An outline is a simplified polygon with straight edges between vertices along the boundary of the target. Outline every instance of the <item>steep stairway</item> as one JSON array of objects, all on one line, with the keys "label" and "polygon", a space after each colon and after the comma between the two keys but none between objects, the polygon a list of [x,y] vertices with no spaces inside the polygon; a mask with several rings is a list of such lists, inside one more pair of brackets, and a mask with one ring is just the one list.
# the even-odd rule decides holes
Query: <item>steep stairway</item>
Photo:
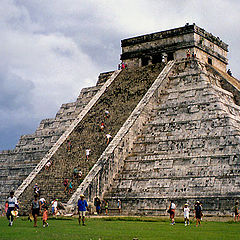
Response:
[{"label": "steep stairway", "polygon": [[[63,180],[67,178],[73,182],[73,193],[78,186],[87,174],[107,146],[106,134],[110,133],[113,138],[132,111],[159,74],[164,66],[163,64],[157,64],[140,68],[124,70],[120,74],[111,84],[93,106],[87,113],[53,155],[50,160],[52,164],[49,169],[42,168],[30,184],[26,188],[20,197],[22,213],[26,213],[30,202],[33,196],[33,187],[36,182],[41,188],[41,195],[49,201],[56,197],[63,202],[67,202],[71,195],[64,192]],[[73,179],[73,171],[74,167],[81,171],[83,175],[81,179]],[[85,149],[91,149],[89,159],[90,160],[86,160]],[[67,140],[71,142],[71,151],[67,151]],[[100,129],[100,125],[103,120],[105,128],[102,132]],[[110,118],[105,117],[105,110],[110,111]]]},{"label": "steep stairway", "polygon": [[18,187],[37,165],[40,161],[57,141],[60,137],[94,96],[105,82],[106,82],[114,72],[100,73],[96,86],[82,89],[76,101],[74,102],[63,104],[62,105],[54,118],[42,120],[35,133],[21,136],[17,145],[13,150],[5,150],[0,152],[0,205],[5,202],[11,190],[16,190]]},{"label": "steep stairway", "polygon": [[[123,214],[165,215],[171,199],[177,203],[178,213],[182,214],[181,209],[187,200],[193,209],[196,199],[201,201],[206,215],[212,215],[231,214],[234,201],[240,197],[240,108],[234,96],[239,94],[232,84],[230,89],[228,79],[208,65],[203,64],[197,60],[177,62],[174,67],[168,84],[156,98],[155,104],[150,112],[151,120],[145,125],[143,129],[139,129],[140,134],[134,143],[133,151],[124,161],[124,166],[122,172],[118,174],[110,190],[103,195],[109,202],[110,208],[116,208],[118,198],[122,203]],[[228,87],[228,92],[223,88]]]}]

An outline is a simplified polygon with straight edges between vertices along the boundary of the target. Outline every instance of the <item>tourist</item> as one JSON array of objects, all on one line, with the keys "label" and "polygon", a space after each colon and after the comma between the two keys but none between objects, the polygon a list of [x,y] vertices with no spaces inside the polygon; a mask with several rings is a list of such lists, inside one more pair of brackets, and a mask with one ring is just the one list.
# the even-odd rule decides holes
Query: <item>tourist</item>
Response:
[{"label": "tourist", "polygon": [[67,140],[67,152],[71,152],[72,148],[72,145],[70,140]]},{"label": "tourist", "polygon": [[110,116],[110,112],[107,110],[105,110],[105,118],[109,118]]},{"label": "tourist", "polygon": [[105,126],[104,122],[101,122],[100,127],[101,131],[103,131],[105,127]]},{"label": "tourist", "polygon": [[94,201],[94,206],[95,204],[97,214],[99,215],[100,214],[101,206],[101,202],[99,198],[100,197],[96,197]]},{"label": "tourist", "polygon": [[189,218],[190,208],[189,210],[188,203],[186,203],[183,209],[184,215],[185,226],[190,225]]},{"label": "tourist", "polygon": [[72,181],[70,180],[68,188],[68,193],[70,194],[72,192],[73,184],[72,186]]},{"label": "tourist", "polygon": [[18,206],[17,199],[14,195],[14,193],[12,190],[10,193],[10,196],[7,201],[8,203],[8,207],[6,215],[8,220],[9,220],[9,226],[12,226],[13,224],[13,217],[14,217],[12,213],[12,211],[14,211],[19,208]]},{"label": "tourist", "polygon": [[68,187],[68,179],[66,179],[68,178],[64,179],[63,184],[65,188],[64,187],[64,192],[66,192]]},{"label": "tourist", "polygon": [[78,222],[79,220],[79,226],[81,222],[82,219],[82,225],[85,226],[85,219],[86,211],[88,207],[87,201],[85,200],[84,199],[84,195],[82,194],[81,193],[80,198],[78,201],[78,205],[77,203],[78,209],[79,218]]},{"label": "tourist", "polygon": [[5,214],[5,212],[3,208],[0,208],[0,216],[4,216]]},{"label": "tourist", "polygon": [[48,207],[46,206],[45,205],[42,219],[43,221],[43,227],[47,226],[48,228],[49,224],[47,223],[48,215]]},{"label": "tourist", "polygon": [[190,49],[187,49],[186,56],[187,54],[187,58],[190,58]]},{"label": "tourist", "polygon": [[89,157],[91,149],[86,149],[86,159],[88,162],[89,158]]},{"label": "tourist", "polygon": [[104,201],[105,205],[105,214],[108,215],[108,210],[109,204],[107,200]]},{"label": "tourist", "polygon": [[165,63],[166,61],[165,55],[162,55],[162,62]]},{"label": "tourist", "polygon": [[83,171],[79,170],[78,176],[81,180],[82,176],[82,172]]},{"label": "tourist", "polygon": [[74,180],[78,175],[78,169],[76,168],[74,168],[73,172]]},{"label": "tourist", "polygon": [[43,197],[39,199],[41,206],[41,208],[44,208],[47,204],[45,198],[44,199]]},{"label": "tourist", "polygon": [[110,140],[112,137],[109,132],[107,135],[106,133],[107,141],[107,146],[109,144]]},{"label": "tourist", "polygon": [[237,201],[235,202],[234,211],[235,221],[239,221],[239,214],[240,216],[239,211],[239,202]]},{"label": "tourist", "polygon": [[170,214],[171,224],[174,225],[175,223],[175,219],[174,221],[176,207],[175,203],[171,200],[171,204],[170,202],[168,213]]},{"label": "tourist", "polygon": [[56,215],[57,211],[57,205],[58,207],[57,199],[55,199],[51,202],[52,208],[52,214],[53,216]]},{"label": "tourist", "polygon": [[117,202],[117,208],[118,206],[119,215],[121,212],[121,208],[122,208],[121,204],[121,200],[119,198]]},{"label": "tourist", "polygon": [[7,214],[8,206],[9,205],[7,200],[5,203],[5,216]]},{"label": "tourist", "polygon": [[34,192],[34,196],[37,195],[37,197],[40,197],[40,192],[41,190],[37,183],[36,183],[33,188]]},{"label": "tourist", "polygon": [[197,201],[195,205],[195,213],[196,223],[196,227],[198,227],[201,223],[202,215],[203,217],[202,210],[202,206],[201,206],[199,201]]},{"label": "tourist", "polygon": [[35,194],[34,199],[32,202],[32,208],[31,206],[32,213],[34,220],[34,227],[37,227],[37,215],[38,217],[41,210],[41,204],[39,200],[38,201],[38,196],[36,195]]},{"label": "tourist", "polygon": [[45,166],[45,169],[48,170],[49,169],[51,165],[51,161],[48,161]]}]

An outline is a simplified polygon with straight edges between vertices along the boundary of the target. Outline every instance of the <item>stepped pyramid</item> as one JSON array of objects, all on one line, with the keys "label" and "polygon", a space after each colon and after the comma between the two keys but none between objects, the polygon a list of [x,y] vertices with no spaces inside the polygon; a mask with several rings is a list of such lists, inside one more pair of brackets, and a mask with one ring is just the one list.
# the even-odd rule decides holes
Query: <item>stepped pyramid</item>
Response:
[{"label": "stepped pyramid", "polygon": [[[16,195],[21,201],[21,208],[22,214],[26,213],[30,202],[33,196],[33,185],[37,182],[42,190],[42,196],[49,201],[56,197],[68,204],[70,210],[74,210],[80,193],[84,193],[91,203],[96,195],[109,200],[111,209],[116,208],[117,199],[121,199],[124,214],[165,214],[170,199],[176,201],[179,210],[187,200],[192,205],[197,200],[201,200],[208,215],[225,214],[230,214],[234,201],[240,197],[239,140],[240,104],[239,93],[240,85],[238,80],[226,74],[228,45],[194,24],[170,30],[122,40],[122,52],[121,59],[128,65],[128,69],[112,72],[106,79],[86,106],[78,112],[63,134],[56,141],[38,164],[17,189]],[[74,166],[82,170],[84,179],[73,179],[73,194],[66,194],[62,183],[65,177],[72,179]],[[66,151],[67,139],[72,141],[72,152]],[[92,150],[88,162],[85,157],[85,151],[88,147]],[[107,127],[103,131],[99,131],[99,125],[103,119]],[[105,136],[109,132],[113,138],[111,142],[107,145]],[[106,109],[110,111],[110,118],[105,119],[103,114]],[[47,171],[44,166],[49,160],[53,163]]]},{"label": "stepped pyramid", "polygon": [[0,160],[1,164],[0,169],[0,204],[4,203],[9,194],[10,189],[15,190],[37,165],[66,130],[98,91],[107,79],[111,76],[113,72],[106,73],[100,73],[96,86],[82,89],[76,101],[74,102],[63,104],[57,113],[55,118],[42,120],[35,133],[27,135],[21,136],[17,145],[13,150],[0,151]]},{"label": "stepped pyramid", "polygon": [[206,215],[230,214],[235,200],[240,197],[240,160],[239,156],[240,150],[240,107],[236,104],[233,94],[223,88],[221,82],[226,81],[214,68],[195,59],[176,62],[168,76],[164,80],[158,90],[158,94],[155,98],[154,106],[149,109],[150,119],[140,130],[140,134],[134,142],[131,154],[124,159],[123,170],[117,175],[111,188],[104,194],[104,198],[109,200],[112,206],[117,205],[117,199],[122,199],[123,211],[128,214],[156,214],[165,215],[170,199],[175,201],[180,209],[188,201],[192,208],[196,200],[201,200]]}]

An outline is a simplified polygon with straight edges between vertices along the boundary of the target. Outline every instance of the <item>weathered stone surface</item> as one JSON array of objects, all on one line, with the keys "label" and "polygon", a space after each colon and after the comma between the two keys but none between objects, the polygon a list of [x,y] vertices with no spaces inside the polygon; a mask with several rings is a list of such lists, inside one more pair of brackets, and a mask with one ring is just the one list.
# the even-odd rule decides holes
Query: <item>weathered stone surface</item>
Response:
[{"label": "weathered stone surface", "polygon": [[92,98],[99,90],[102,84],[111,76],[112,72],[100,74],[98,82],[102,82],[96,86],[83,89],[75,102],[63,104],[53,119],[46,119],[42,120],[35,133],[21,136],[14,150],[7,150],[0,152],[0,161],[1,165],[0,170],[0,178],[2,182],[2,185],[0,189],[0,204],[5,202],[10,190],[15,190],[31,172],[54,144],[80,113]]},{"label": "weathered stone surface", "polygon": [[226,70],[228,45],[218,38],[209,33],[203,29],[194,24],[192,25],[186,25],[182,27],[164,31],[131,38],[122,40],[122,50],[121,59],[131,67],[135,67],[147,65],[152,63],[161,62],[163,58],[170,60],[180,60],[186,57],[186,54],[189,49],[190,55],[196,55],[197,58],[204,62],[208,62],[225,72]]},{"label": "weathered stone surface", "polygon": [[[240,135],[240,82],[226,73],[228,46],[219,39],[195,25],[186,25],[185,27],[123,40],[121,59],[129,66],[120,75],[109,80],[109,84],[103,84],[113,72],[101,74],[96,87],[82,91],[76,103],[63,104],[55,119],[47,119],[42,121],[35,134],[23,136],[14,151],[3,151],[0,155],[0,162],[4,163],[0,169],[0,183],[6,183],[6,187],[0,187],[0,192],[11,186],[19,185],[27,172],[31,172],[17,191],[22,202],[22,213],[26,212],[27,207],[32,197],[32,187],[36,181],[41,186],[43,195],[48,201],[55,197],[68,204],[70,211],[74,208],[80,193],[84,193],[91,203],[96,195],[109,200],[111,208],[116,208],[118,198],[122,200],[123,214],[153,214],[164,215],[171,199],[176,202],[179,211],[187,200],[192,208],[196,200],[200,200],[203,204],[205,215],[222,215],[231,214],[234,201],[240,197],[240,149],[239,145]],[[64,193],[62,183],[64,178],[72,178],[74,167],[82,170],[84,179],[73,180],[73,188],[75,192],[72,196]],[[163,70],[160,63],[167,53],[169,61]],[[66,151],[67,136],[73,144],[71,152]],[[109,132],[114,138],[107,146],[105,136]],[[91,148],[90,160],[86,162],[85,153],[86,148]],[[99,125],[103,119],[107,127],[104,132],[99,130]],[[51,160],[52,166],[48,171],[43,168],[47,160]],[[110,110],[110,119],[103,118],[105,109]],[[79,116],[75,116],[76,109],[81,109],[89,103]],[[185,59],[188,48],[192,56]],[[92,98],[94,92],[102,86],[101,90]],[[44,156],[43,160],[34,168],[39,159]],[[7,157],[8,165],[4,165]],[[63,134],[62,129],[66,130]]]},{"label": "weathered stone surface", "polygon": [[[170,199],[175,200],[179,210],[187,200],[193,208],[195,200],[199,200],[203,203],[205,215],[230,215],[235,200],[240,197],[240,169],[239,164],[240,150],[239,146],[240,134],[239,130],[240,124],[239,108],[233,96],[237,93],[236,87],[232,85],[227,91],[224,82],[230,82],[225,78],[216,76],[216,70],[211,68],[206,64],[196,59],[175,62],[169,74],[165,76],[155,89],[151,87],[146,95],[154,91],[150,98],[143,98],[142,100],[88,175],[68,203],[73,208],[80,193],[85,193],[90,202],[97,195],[109,200],[111,208],[116,208],[117,199],[121,199],[124,214],[156,214],[165,215]],[[157,79],[153,85],[157,84]]]},{"label": "weathered stone surface", "polygon": [[[81,179],[73,179],[73,169],[76,168],[81,169],[84,178],[105,149],[107,145],[106,142],[106,134],[109,133],[114,137],[129,115],[154,81],[161,70],[164,64],[158,64],[135,69],[123,70],[110,85],[106,89],[102,95],[71,132],[68,137],[72,144],[72,149],[70,153],[66,151],[67,145],[66,140],[61,144],[51,158],[49,160],[53,163],[49,170],[42,168],[31,183],[27,187],[20,197],[22,204],[22,211],[26,211],[28,205],[32,198],[33,185],[37,182],[41,186],[42,194],[47,200],[51,200],[55,197],[63,202],[67,202],[71,196],[65,193],[64,192],[63,180],[66,178],[73,180],[73,190],[75,190],[81,182]],[[86,161],[85,151],[87,148],[91,149],[89,161]],[[106,128],[102,132],[100,128],[101,121],[104,121]],[[110,118],[105,118],[104,113],[106,109],[110,112]]]},{"label": "weathered stone surface", "polygon": [[[135,140],[132,153],[125,159],[123,169],[109,189],[104,195],[110,202],[110,206],[115,205],[118,198],[122,199],[123,211],[127,214],[165,214],[170,199],[174,200],[180,210],[185,202],[189,201],[192,208],[196,199],[201,200],[206,214],[230,215],[235,200],[240,197],[240,167],[239,163],[240,151],[239,145],[240,135],[239,129],[240,125],[239,106],[235,104],[233,96],[236,92],[231,93],[221,88],[222,84],[218,78],[214,78],[214,72],[207,66],[196,60],[176,62],[169,83],[163,94],[155,100],[155,113],[152,118],[141,130],[141,137]],[[195,69],[194,78],[187,73]],[[184,65],[184,71],[178,72]]]}]

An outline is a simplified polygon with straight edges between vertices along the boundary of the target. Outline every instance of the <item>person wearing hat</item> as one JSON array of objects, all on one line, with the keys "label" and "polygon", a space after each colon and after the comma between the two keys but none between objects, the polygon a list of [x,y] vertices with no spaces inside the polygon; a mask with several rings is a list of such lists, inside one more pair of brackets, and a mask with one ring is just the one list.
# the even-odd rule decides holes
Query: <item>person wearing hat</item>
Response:
[{"label": "person wearing hat", "polygon": [[88,207],[87,201],[84,199],[84,195],[82,194],[81,193],[80,198],[78,201],[78,205],[77,203],[78,209],[79,218],[78,222],[79,220],[79,226],[81,222],[81,218],[82,220],[82,225],[85,226],[85,217],[86,211]]},{"label": "person wearing hat", "polygon": [[188,204],[187,202],[184,206],[183,210],[184,214],[184,216],[185,226],[190,225],[189,218],[190,208],[189,210]]},{"label": "person wearing hat", "polygon": [[199,201],[197,201],[195,207],[195,213],[196,223],[196,227],[201,224],[202,212],[202,206],[201,206]]}]

